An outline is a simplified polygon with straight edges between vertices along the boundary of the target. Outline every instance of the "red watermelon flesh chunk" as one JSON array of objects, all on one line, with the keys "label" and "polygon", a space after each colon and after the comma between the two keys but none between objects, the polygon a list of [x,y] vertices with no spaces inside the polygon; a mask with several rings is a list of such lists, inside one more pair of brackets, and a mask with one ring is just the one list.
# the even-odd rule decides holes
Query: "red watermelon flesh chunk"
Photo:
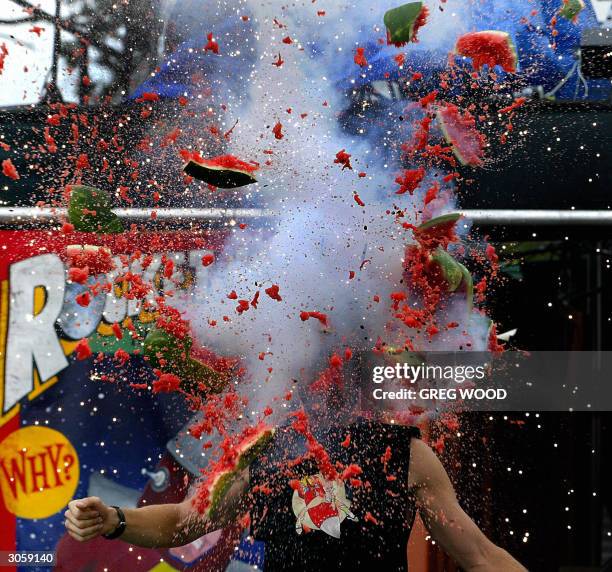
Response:
[{"label": "red watermelon flesh chunk", "polygon": [[432,251],[439,247],[447,248],[449,244],[459,240],[456,234],[456,226],[458,221],[461,217],[461,213],[449,213],[430,220],[415,228],[414,233],[415,238],[421,247],[429,251]]},{"label": "red watermelon flesh chunk", "polygon": [[225,168],[235,170],[239,170],[252,173],[260,167],[256,164],[246,162],[232,155],[228,154],[208,159],[204,159],[200,157],[191,157],[199,160],[198,162],[207,166]]},{"label": "red watermelon flesh chunk", "polygon": [[474,117],[467,111],[462,113],[457,106],[451,104],[447,104],[437,108],[437,118],[443,133],[446,140],[452,147],[454,153],[457,158],[463,165],[476,166],[480,166],[483,162],[486,140],[484,136],[478,131]]},{"label": "red watermelon flesh chunk", "polygon": [[481,31],[466,34],[460,37],[457,42],[455,50],[457,54],[471,58],[473,67],[478,72],[485,64],[492,68],[498,65],[502,67],[504,71],[511,73],[516,72],[518,58],[515,46],[509,34],[502,31]]},{"label": "red watermelon flesh chunk", "polygon": [[220,188],[233,188],[257,182],[253,174],[259,167],[258,163],[250,162],[246,162],[232,155],[224,155],[211,158],[203,158],[198,152],[184,152],[183,157],[186,161],[184,168],[185,173],[205,182]]},{"label": "red watermelon flesh chunk", "polygon": [[68,261],[71,267],[82,268],[88,268],[90,274],[95,275],[110,272],[115,266],[111,251],[108,248],[94,245],[87,245],[74,244],[66,246],[66,251]]}]

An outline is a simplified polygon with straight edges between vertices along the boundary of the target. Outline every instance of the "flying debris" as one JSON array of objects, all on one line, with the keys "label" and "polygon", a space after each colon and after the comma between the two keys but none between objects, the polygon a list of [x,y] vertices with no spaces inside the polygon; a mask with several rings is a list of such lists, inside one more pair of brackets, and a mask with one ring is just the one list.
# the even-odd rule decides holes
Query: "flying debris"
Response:
[{"label": "flying debris", "polygon": [[120,233],[124,230],[122,222],[116,214],[111,209],[111,199],[109,194],[105,191],[92,187],[80,185],[74,185],[70,187],[70,199],[68,209],[68,217],[75,230],[83,232],[97,232],[102,234],[111,233]]},{"label": "flying debris", "polygon": [[497,335],[497,339],[501,341],[507,342],[513,337],[516,335],[518,330],[516,328],[507,331],[503,333]]},{"label": "flying debris", "polygon": [[255,427],[248,427],[238,439],[238,443],[231,443],[228,437],[225,442],[226,447],[222,446],[224,454],[210,469],[207,477],[198,490],[195,500],[196,508],[202,513],[206,513],[210,519],[214,519],[222,501],[241,472],[245,469],[258,457],[271,441],[275,433],[275,429],[262,424]]},{"label": "flying debris", "polygon": [[511,36],[507,32],[495,30],[489,30],[469,33],[462,36],[457,40],[455,51],[457,55],[471,58],[473,68],[479,72],[484,65],[491,67],[500,66],[505,71],[511,73],[515,73],[517,69],[518,57],[517,51]]},{"label": "flying debris", "polygon": [[564,18],[573,22],[576,22],[579,15],[585,7],[585,4],[583,0],[563,0],[563,6],[559,12],[559,15]]},{"label": "flying debris", "polygon": [[168,367],[177,372],[183,382],[182,388],[194,394],[201,393],[218,393],[224,390],[229,382],[229,377],[223,372],[219,372],[191,355],[192,339],[187,333],[181,338],[161,328],[154,328],[149,331],[144,341],[144,353],[153,367],[161,369]]},{"label": "flying debris", "polygon": [[384,16],[383,20],[387,30],[387,43],[400,47],[409,42],[417,42],[417,35],[420,28],[426,23],[429,12],[422,2],[412,2],[387,11]]},{"label": "flying debris", "polygon": [[467,111],[461,112],[458,107],[452,104],[449,104],[438,107],[436,116],[441,129],[448,144],[452,146],[453,153],[462,165],[468,165],[474,167],[480,166],[483,162],[486,139],[477,129],[475,118]]},{"label": "flying debris", "polygon": [[186,174],[204,182],[219,188],[227,189],[236,188],[258,182],[252,174],[258,169],[259,165],[255,163],[248,163],[239,159],[232,155],[224,155],[208,159],[204,159],[198,153],[192,153],[183,169]]}]

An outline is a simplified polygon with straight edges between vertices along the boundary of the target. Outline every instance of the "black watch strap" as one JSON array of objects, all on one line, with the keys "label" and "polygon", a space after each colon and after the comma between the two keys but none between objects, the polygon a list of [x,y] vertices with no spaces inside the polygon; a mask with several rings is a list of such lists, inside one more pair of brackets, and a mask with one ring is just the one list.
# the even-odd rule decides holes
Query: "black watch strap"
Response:
[{"label": "black watch strap", "polygon": [[113,505],[109,508],[113,508],[116,510],[119,520],[117,527],[111,532],[107,534],[103,535],[104,538],[110,540],[115,539],[122,535],[126,528],[126,521],[125,516],[121,508]]}]

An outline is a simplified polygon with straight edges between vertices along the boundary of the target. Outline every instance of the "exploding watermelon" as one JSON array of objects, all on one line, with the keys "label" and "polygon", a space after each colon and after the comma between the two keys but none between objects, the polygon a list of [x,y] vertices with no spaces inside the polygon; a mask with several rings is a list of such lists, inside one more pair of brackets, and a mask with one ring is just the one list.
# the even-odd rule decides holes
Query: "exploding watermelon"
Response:
[{"label": "exploding watermelon", "polygon": [[180,339],[161,328],[154,328],[149,331],[144,341],[144,352],[152,366],[167,371],[171,371],[177,374],[183,381],[183,389],[195,393],[203,386],[206,393],[220,393],[227,385],[230,379],[228,374],[217,371],[205,363],[193,357],[191,353],[192,339],[188,336]]},{"label": "exploding watermelon", "polygon": [[196,153],[192,153],[188,159],[184,167],[184,172],[189,175],[208,184],[221,188],[227,189],[240,187],[257,182],[253,175],[258,168],[257,164],[245,162],[232,155],[224,155],[208,159],[204,159]]},{"label": "exploding watermelon", "polygon": [[409,42],[417,42],[417,38],[418,30],[426,23],[429,12],[422,2],[411,2],[387,11],[384,16],[384,21],[387,31],[387,43],[400,47]]},{"label": "exploding watermelon", "polygon": [[224,447],[225,451],[220,460],[214,464],[213,469],[204,483],[195,500],[198,510],[206,513],[211,520],[216,520],[219,516],[219,510],[223,500],[241,472],[245,469],[258,457],[271,441],[275,433],[275,429],[260,423],[258,426],[246,429],[237,445],[230,447]]},{"label": "exploding watermelon", "polygon": [[457,41],[455,51],[458,55],[471,58],[473,67],[478,72],[484,64],[492,68],[498,65],[505,71],[511,73],[516,72],[518,60],[517,52],[513,42],[509,34],[502,31],[490,30],[492,31],[484,31],[468,33],[460,37]]},{"label": "exploding watermelon", "polygon": [[451,104],[447,104],[437,108],[437,118],[445,139],[452,147],[453,152],[461,164],[474,167],[482,165],[483,161],[486,142],[485,137],[478,131],[474,117],[467,111],[462,113],[457,106]]},{"label": "exploding watermelon", "polygon": [[473,280],[471,274],[464,265],[458,262],[446,251],[446,247],[452,242],[456,242],[455,226],[462,215],[458,213],[450,213],[430,219],[415,229],[415,237],[421,246],[430,250],[426,267],[427,274],[435,281],[441,284],[447,292],[452,293],[465,292],[467,297],[468,308],[470,311],[473,303]]},{"label": "exploding watermelon", "polygon": [[585,4],[583,0],[563,0],[563,5],[559,12],[560,16],[574,22],[576,21],[579,14],[585,8]]},{"label": "exploding watermelon", "polygon": [[123,232],[123,225],[120,219],[111,209],[111,199],[109,194],[105,191],[92,187],[80,185],[73,185],[71,188],[70,199],[68,209],[68,217],[71,224],[74,225],[75,230],[85,232],[97,232],[102,234]]}]

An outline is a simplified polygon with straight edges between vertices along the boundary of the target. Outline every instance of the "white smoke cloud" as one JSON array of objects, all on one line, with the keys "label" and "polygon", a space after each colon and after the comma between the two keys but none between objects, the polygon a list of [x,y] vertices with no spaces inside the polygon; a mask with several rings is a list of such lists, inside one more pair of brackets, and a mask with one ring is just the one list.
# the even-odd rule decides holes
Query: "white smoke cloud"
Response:
[{"label": "white smoke cloud", "polygon": [[[243,87],[248,93],[247,104],[228,109],[227,117],[239,117],[228,151],[246,160],[269,158],[273,164],[261,167],[256,191],[249,188],[237,191],[255,195],[279,215],[269,226],[234,231],[215,264],[207,268],[207,279],[186,302],[187,314],[200,341],[224,354],[242,355],[253,380],[251,408],[259,411],[274,397],[284,394],[294,379],[309,379],[326,364],[330,353],[343,348],[370,349],[389,321],[389,293],[406,288],[401,282],[404,249],[411,236],[386,213],[395,204],[407,209],[407,222],[422,203],[422,196],[394,195],[397,185],[393,182],[398,168],[384,148],[405,141],[407,133],[390,132],[383,137],[358,139],[341,132],[336,116],[346,105],[346,97],[334,85],[342,70],[357,77],[361,70],[352,62],[355,46],[384,36],[383,13],[397,2],[351,4],[341,2],[313,4],[309,1],[284,9],[281,1],[245,3],[256,29],[256,63]],[[423,30],[421,43],[406,49],[447,49],[453,23],[449,2],[442,13],[433,5],[431,23]],[[260,305],[238,316],[235,301],[225,297],[234,289],[240,298],[249,300],[260,289]],[[320,311],[329,315],[331,333],[324,333],[317,320],[300,321],[300,311]],[[455,332],[438,336],[435,345],[451,349],[466,340]],[[342,148],[352,155],[353,170],[343,170],[333,159]],[[457,313],[466,323],[465,301],[450,304],[449,321]],[[275,302],[262,291],[274,283],[279,285],[283,302]],[[281,121],[285,137],[276,141],[270,128]],[[220,74],[231,74],[232,62],[230,57],[221,67]],[[352,198],[355,191],[367,205],[361,209]],[[280,53],[284,63],[280,68],[271,64]],[[242,6],[229,10],[237,18]],[[274,22],[275,18],[287,27],[280,29]],[[211,327],[207,320],[215,319],[219,325]],[[358,178],[359,171],[367,172],[367,178]],[[232,322],[223,322],[222,315],[230,316]],[[294,43],[281,42],[288,35]],[[317,16],[317,10],[325,10],[325,16]],[[355,277],[349,281],[349,271],[355,271]],[[373,301],[374,295],[380,296],[380,304]],[[263,361],[258,358],[261,351],[266,353]]]}]

